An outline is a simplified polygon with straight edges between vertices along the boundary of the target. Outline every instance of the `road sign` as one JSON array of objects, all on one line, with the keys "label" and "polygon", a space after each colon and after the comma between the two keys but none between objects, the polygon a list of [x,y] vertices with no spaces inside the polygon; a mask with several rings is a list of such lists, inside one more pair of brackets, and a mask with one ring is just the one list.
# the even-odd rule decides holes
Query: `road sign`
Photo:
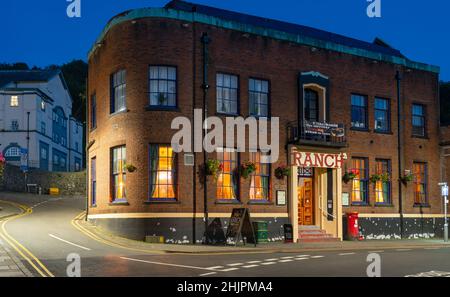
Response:
[{"label": "road sign", "polygon": [[448,185],[443,185],[441,188],[441,196],[448,196],[449,190],[449,189]]},{"label": "road sign", "polygon": [[28,171],[28,150],[25,148],[20,148],[20,167],[21,171],[26,172]]}]

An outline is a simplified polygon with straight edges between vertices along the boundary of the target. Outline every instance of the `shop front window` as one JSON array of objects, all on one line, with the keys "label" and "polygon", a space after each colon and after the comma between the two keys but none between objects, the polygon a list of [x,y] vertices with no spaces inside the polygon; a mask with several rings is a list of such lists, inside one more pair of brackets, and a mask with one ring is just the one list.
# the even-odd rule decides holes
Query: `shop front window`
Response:
[{"label": "shop front window", "polygon": [[365,158],[352,158],[352,172],[356,175],[352,182],[352,193],[351,198],[352,204],[359,205],[357,204],[363,205],[368,203],[368,176],[367,172],[368,164],[368,160]]},{"label": "shop front window", "polygon": [[126,200],[126,146],[121,146],[112,149],[112,178],[113,202],[121,202]]},{"label": "shop front window", "polygon": [[216,198],[219,200],[237,200],[237,190],[238,192],[237,181],[235,171],[237,167],[237,153],[235,149],[229,149],[227,148],[223,149],[219,148],[217,151],[217,158],[219,162],[223,165],[223,170],[219,175],[217,179]]},{"label": "shop front window", "polygon": [[261,163],[261,157],[267,153],[257,152],[251,152],[251,160],[256,166],[255,172],[251,175],[250,190],[250,200],[257,201],[265,201],[269,200],[270,168],[268,163]]},{"label": "shop front window", "polygon": [[[391,184],[389,179],[389,181],[383,180],[378,180],[375,184],[375,192],[376,198],[375,202],[378,204],[389,204],[390,202],[390,192]],[[374,172],[378,175],[389,175],[390,177],[390,162],[389,160],[385,160],[379,159],[380,160],[376,160],[376,172]]]},{"label": "shop front window", "polygon": [[149,157],[150,163],[150,195],[149,200],[163,200],[165,199],[172,200],[176,199],[175,181],[176,179],[176,156],[170,145],[150,145]]},{"label": "shop front window", "polygon": [[427,164],[425,163],[414,163],[413,165],[414,183],[414,204],[419,205],[425,205],[428,203],[427,194],[427,186],[426,182],[427,178]]}]

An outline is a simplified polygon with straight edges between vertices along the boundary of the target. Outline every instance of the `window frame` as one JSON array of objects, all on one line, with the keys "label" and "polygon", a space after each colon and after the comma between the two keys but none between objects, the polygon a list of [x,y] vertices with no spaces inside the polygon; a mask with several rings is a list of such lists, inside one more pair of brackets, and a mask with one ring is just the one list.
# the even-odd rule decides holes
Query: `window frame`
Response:
[{"label": "window frame", "polygon": [[357,159],[359,160],[363,160],[364,162],[365,178],[363,179],[359,178],[360,184],[362,180],[365,184],[364,187],[364,191],[359,190],[360,194],[362,193],[366,193],[365,198],[367,199],[365,200],[357,201],[353,201],[352,195],[354,191],[353,186],[353,181],[352,179],[351,192],[350,198],[351,202],[351,206],[368,206],[370,202],[369,177],[369,158],[367,157],[363,157],[355,156],[351,158],[351,168],[361,170],[361,168],[354,168],[353,164],[353,160]]},{"label": "window frame", "polygon": [[[126,97],[127,91],[126,93],[127,87],[127,72],[126,68],[121,68],[111,74],[110,77],[110,115],[112,115],[127,111]],[[116,101],[115,91],[119,86],[123,86],[124,84],[124,94],[123,107],[118,109],[118,110],[115,109]],[[114,83],[114,76],[120,73],[121,72],[123,72],[125,78],[121,84],[115,86]]]},{"label": "window frame", "polygon": [[[428,184],[428,164],[427,162],[419,161],[413,161],[413,182],[414,190],[413,188],[414,197],[413,195],[414,202],[414,206],[416,207],[425,206],[429,206]],[[416,202],[416,191],[417,179],[414,168],[415,170],[415,165],[422,165],[424,169],[423,176],[423,180],[424,181],[419,184],[423,184],[424,190],[423,194],[424,196],[424,201]]]},{"label": "window frame", "polygon": [[[218,198],[217,195],[218,183],[218,179],[215,183],[215,199],[216,203],[221,204],[239,204],[241,203],[240,198],[241,187],[240,182],[240,174],[238,168],[239,170],[240,162],[240,155],[237,149],[236,148],[224,147],[218,147],[215,151],[216,156],[217,160],[219,160],[218,153],[222,153],[222,154],[227,150],[234,150],[231,152],[236,154],[236,158],[234,162],[235,162],[236,166],[232,168],[230,173],[229,174],[231,177],[231,181],[233,182],[233,178],[236,178],[235,198],[231,199]],[[224,150],[221,152],[217,151],[219,150]],[[233,184],[232,184],[231,188],[233,189]],[[221,163],[223,163],[223,160],[221,160]],[[223,185],[222,188],[224,188]]]},{"label": "window frame", "polygon": [[15,119],[12,119],[11,122],[11,131],[14,131],[15,132],[20,130],[19,120]]},{"label": "window frame", "polygon": [[[178,82],[179,84],[178,66],[176,65],[162,64],[149,64],[148,67],[147,75],[148,87],[148,100],[147,109],[150,110],[174,110],[178,109],[178,95],[179,87]],[[155,81],[163,80],[167,82],[171,81],[175,82],[175,105],[151,105],[151,93],[152,95],[151,86],[151,81],[153,80],[157,80]],[[175,80],[165,79],[151,79],[150,76],[150,68],[153,67],[159,67],[174,68],[175,70]]]},{"label": "window frame", "polygon": [[[249,116],[257,118],[267,118],[271,117],[271,81],[268,79],[257,77],[249,77],[248,80],[248,100],[249,108],[248,112]],[[252,114],[251,111],[250,94],[251,92],[261,94],[267,94],[267,115],[260,115]],[[251,91],[250,88],[250,81],[253,80],[259,80],[257,81],[267,82],[267,93],[255,91]],[[238,94],[238,114],[239,112],[239,92]],[[239,76],[238,78],[238,93],[239,91]]]},{"label": "window frame", "polygon": [[[10,98],[10,107],[18,107],[20,106],[20,102],[19,95],[11,95]],[[14,105],[13,102],[13,98],[17,99],[15,100],[14,101]]]},{"label": "window frame", "polygon": [[[175,194],[175,198],[151,198],[151,189],[153,185],[151,182],[152,180],[152,173],[153,171],[151,167],[151,160],[152,162],[151,153],[151,146],[155,146],[159,149],[160,146],[171,147],[171,144],[163,143],[149,143],[148,148],[148,189],[147,202],[151,203],[166,202],[179,202],[178,181],[179,166],[178,161],[178,153],[174,152],[172,168],[174,169],[175,173],[173,179],[173,189]],[[159,159],[159,154],[158,157]]]},{"label": "window frame", "polygon": [[97,128],[97,102],[96,93],[93,93],[91,96],[90,109],[90,129],[93,130]]},{"label": "window frame", "polygon": [[[110,148],[110,193],[111,201],[110,199],[111,204],[114,204],[127,203],[127,194],[126,177],[125,180],[125,185],[124,187],[125,189],[123,198],[117,198],[115,197],[116,193],[115,186],[115,175],[119,175],[118,174],[114,174],[114,150],[116,149],[120,149],[125,148],[125,160],[124,165],[126,165],[127,155],[127,151],[126,146],[127,145],[123,144],[122,145],[118,145]],[[122,174],[126,176],[127,175],[126,171],[126,167],[124,167],[122,171],[123,171]]]},{"label": "window frame", "polygon": [[[351,130],[364,131],[369,131],[369,96],[367,95],[362,94],[358,93],[351,93],[350,100],[350,124]],[[353,108],[355,107],[364,108],[364,121],[365,126],[361,127],[353,126]],[[365,98],[364,99],[365,105],[364,107],[353,105],[352,101],[353,97],[353,96],[357,96]]]},{"label": "window frame", "polygon": [[97,188],[96,179],[97,167],[96,165],[97,161],[97,157],[95,156],[91,158],[90,166],[91,172],[90,171],[90,176],[91,192],[90,190],[91,198],[91,204],[90,202],[91,207],[96,207],[97,205]]},{"label": "window frame", "polygon": [[[259,150],[256,152],[249,152],[250,158],[249,158],[251,162],[253,162],[256,166],[256,163],[263,164],[268,167],[267,168],[267,175],[259,174],[257,175],[261,177],[261,178],[265,177],[268,179],[267,190],[267,197],[264,199],[252,199],[250,195],[252,187],[252,180],[256,175],[256,169],[250,176],[249,197],[249,203],[252,204],[256,204],[260,203],[265,204],[270,203],[272,198],[271,195],[271,177],[272,179],[271,170],[271,163],[266,163],[256,162],[254,156],[254,154],[258,154],[257,153],[261,154],[260,159],[261,162],[261,157],[264,153],[268,155],[271,153],[267,152],[263,152]],[[253,187],[256,188],[258,187]]]},{"label": "window frame", "polygon": [[[374,98],[374,132],[383,134],[384,133],[391,133],[391,99],[377,96],[375,97]],[[385,112],[386,116],[386,124],[387,128],[385,130],[381,129],[377,129],[376,122],[377,121],[376,116],[376,112],[378,111]],[[382,100],[386,101],[387,106],[387,110],[379,109],[377,107],[377,100]]]},{"label": "window frame", "polygon": [[[377,170],[377,164],[380,162],[386,162],[387,166],[387,174],[388,172],[390,178],[388,182],[387,183],[388,188],[387,197],[387,201],[383,202],[378,202],[377,203],[376,198],[377,191],[375,187],[375,202],[374,200],[375,205],[392,205],[392,164],[391,159],[380,158],[376,158],[375,161],[375,170]],[[379,174],[377,171],[374,173]],[[383,193],[384,195],[384,190]]]},{"label": "window frame", "polygon": [[[425,104],[418,102],[413,102],[411,106],[411,131],[412,137],[423,138],[427,138],[427,109]],[[423,134],[415,134],[414,131],[414,127],[420,127],[418,126],[414,126],[414,117],[421,117],[423,120]],[[415,115],[414,114],[414,106],[421,106],[422,108],[422,114],[421,116]]]},{"label": "window frame", "polygon": [[[227,115],[236,116],[240,115],[240,110],[241,112],[240,105],[240,76],[236,74],[221,71],[217,71],[219,72],[216,72],[215,80],[216,94],[215,93],[216,114],[221,115]],[[217,97],[218,88],[224,88],[223,86],[219,86],[217,77],[220,73],[222,75],[233,76],[237,78],[236,99],[236,112],[229,112],[219,111],[218,106],[218,95]],[[233,89],[230,86],[229,90]],[[226,100],[231,102],[233,102],[230,100]]]}]

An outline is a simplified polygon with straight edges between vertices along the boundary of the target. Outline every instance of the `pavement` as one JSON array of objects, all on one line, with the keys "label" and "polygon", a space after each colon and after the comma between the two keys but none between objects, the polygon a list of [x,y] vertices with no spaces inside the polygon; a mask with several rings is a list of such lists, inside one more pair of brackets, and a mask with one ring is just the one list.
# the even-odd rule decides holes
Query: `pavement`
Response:
[{"label": "pavement", "polygon": [[0,276],[24,276],[53,277],[80,276],[84,277],[99,276],[116,277],[120,276],[153,277],[167,276],[172,277],[233,277],[334,276],[351,276],[366,277],[372,260],[377,259],[381,276],[441,276],[450,275],[450,245],[444,243],[440,240],[414,240],[343,242],[296,244],[271,243],[254,246],[235,247],[220,246],[152,244],[129,240],[112,235],[84,221],[85,198],[81,197],[55,197],[1,192],[0,197],[4,214],[16,212],[16,215],[9,215],[0,221]]}]

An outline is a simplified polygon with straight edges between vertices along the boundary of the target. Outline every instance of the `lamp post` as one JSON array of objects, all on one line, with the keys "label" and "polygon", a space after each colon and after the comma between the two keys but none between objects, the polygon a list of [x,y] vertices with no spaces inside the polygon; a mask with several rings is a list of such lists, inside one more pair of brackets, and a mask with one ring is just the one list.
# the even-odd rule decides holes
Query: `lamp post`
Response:
[{"label": "lamp post", "polygon": [[441,194],[444,200],[443,202],[444,208],[444,242],[448,242],[448,221],[447,217],[448,197],[448,186],[446,182],[442,182],[438,184],[441,188]]}]

